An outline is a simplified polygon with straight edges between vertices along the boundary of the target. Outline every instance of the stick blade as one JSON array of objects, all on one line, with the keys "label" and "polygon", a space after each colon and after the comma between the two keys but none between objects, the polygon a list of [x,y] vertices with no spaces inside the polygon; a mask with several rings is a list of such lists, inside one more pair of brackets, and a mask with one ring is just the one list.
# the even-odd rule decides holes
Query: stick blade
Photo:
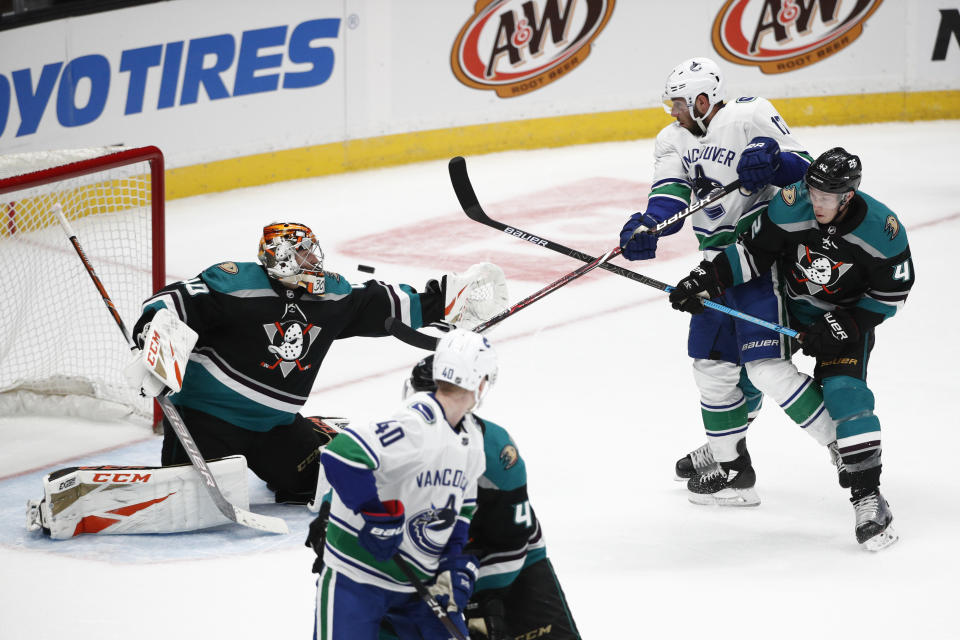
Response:
[{"label": "stick blade", "polygon": [[449,160],[448,168],[453,188],[462,208],[468,217],[479,222],[484,222],[489,218],[481,207],[468,175],[465,159],[460,155]]},{"label": "stick blade", "polygon": [[289,529],[287,523],[280,518],[258,514],[247,511],[233,504],[234,518],[230,518],[238,524],[260,531],[277,534],[289,534]]},{"label": "stick blade", "polygon": [[392,316],[386,319],[384,324],[386,331],[396,338],[410,345],[424,350],[435,351],[440,338],[421,333]]}]

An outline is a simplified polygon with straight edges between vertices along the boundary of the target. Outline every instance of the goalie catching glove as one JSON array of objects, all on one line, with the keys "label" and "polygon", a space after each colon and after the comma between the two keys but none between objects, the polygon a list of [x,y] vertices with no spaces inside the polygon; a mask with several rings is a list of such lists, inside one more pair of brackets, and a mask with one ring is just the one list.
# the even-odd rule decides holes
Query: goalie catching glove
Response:
[{"label": "goalie catching glove", "polygon": [[183,377],[190,354],[198,339],[198,334],[172,312],[165,308],[160,308],[145,326],[138,338],[140,349],[136,350],[133,360],[125,367],[125,375],[132,385],[139,389],[141,395],[145,397],[156,397],[168,389],[172,392],[177,392],[182,388]]},{"label": "goalie catching glove", "polygon": [[451,323],[462,329],[471,330],[508,307],[509,301],[505,276],[501,268],[493,263],[476,263],[461,274],[451,273],[443,276],[442,285],[444,296],[444,321]]}]

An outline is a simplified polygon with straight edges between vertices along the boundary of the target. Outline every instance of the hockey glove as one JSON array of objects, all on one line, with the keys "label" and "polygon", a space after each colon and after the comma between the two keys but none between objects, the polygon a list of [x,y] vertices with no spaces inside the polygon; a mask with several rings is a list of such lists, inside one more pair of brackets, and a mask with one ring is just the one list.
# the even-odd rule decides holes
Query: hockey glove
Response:
[{"label": "hockey glove", "polygon": [[827,356],[840,354],[856,343],[860,337],[860,331],[854,317],[839,308],[826,313],[810,326],[802,336],[801,347],[804,354],[815,357]]},{"label": "hockey glove", "polygon": [[752,192],[758,191],[771,183],[780,166],[780,147],[775,139],[767,137],[755,137],[743,150],[737,166],[737,171],[742,187]]},{"label": "hockey glove", "polygon": [[505,618],[506,613],[503,601],[498,597],[487,597],[481,602],[472,601],[468,606],[468,612],[467,625],[472,635],[469,637],[481,636],[491,640],[513,640],[514,636],[509,633]]},{"label": "hockey glove", "polygon": [[706,294],[707,299],[722,296],[723,290],[715,265],[710,261],[703,260],[687,277],[683,278],[669,294],[669,299],[674,309],[694,314],[698,314],[704,311],[701,294]]},{"label": "hockey glove", "polygon": [[439,604],[448,611],[464,611],[473,592],[478,570],[478,559],[474,556],[466,553],[441,557],[438,567],[438,576],[435,584],[429,587],[430,592],[434,595]]},{"label": "hockey glove", "polygon": [[404,506],[399,500],[389,500],[383,503],[383,510],[375,512],[361,510],[360,514],[365,523],[358,535],[358,541],[363,548],[370,552],[377,561],[384,562],[395,556],[403,538]]},{"label": "hockey glove", "polygon": [[444,321],[455,325],[459,328],[470,330],[504,310],[509,304],[509,297],[504,273],[500,267],[492,263],[476,263],[461,274],[453,273],[444,275],[441,281],[444,298]]},{"label": "hockey glove", "polygon": [[623,228],[620,235],[620,246],[624,257],[629,260],[645,260],[655,258],[658,236],[649,234],[643,232],[633,235],[635,230],[641,226],[652,229],[660,222],[652,216],[641,211],[632,215]]},{"label": "hockey glove", "polygon": [[143,397],[157,397],[168,388],[174,392],[180,391],[190,354],[198,339],[198,334],[174,313],[162,307],[144,327],[138,339],[141,349],[136,351],[134,358],[126,367],[124,373],[130,383],[137,388]]},{"label": "hockey glove", "polygon": [[308,416],[304,418],[312,424],[312,430],[319,439],[321,447],[326,446],[345,426],[349,424],[349,420],[341,418],[337,418],[314,416]]},{"label": "hockey glove", "polygon": [[323,559],[327,526],[329,518],[330,506],[330,501],[325,501],[321,503],[318,515],[311,523],[309,527],[308,536],[305,542],[305,546],[312,548],[317,556],[313,564],[312,572],[319,574],[324,566]]}]

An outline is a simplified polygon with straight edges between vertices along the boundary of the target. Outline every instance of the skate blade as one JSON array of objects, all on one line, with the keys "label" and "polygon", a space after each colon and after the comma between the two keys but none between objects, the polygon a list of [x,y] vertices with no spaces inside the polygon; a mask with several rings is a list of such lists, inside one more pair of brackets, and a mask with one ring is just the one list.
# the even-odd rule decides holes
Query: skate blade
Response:
[{"label": "skate blade", "polygon": [[888,526],[884,531],[861,543],[861,547],[868,551],[875,552],[882,550],[892,545],[899,540],[899,536],[895,531],[892,526]]},{"label": "skate blade", "polygon": [[706,506],[745,507],[759,506],[760,499],[756,489],[751,487],[747,489],[733,489],[727,488],[713,494],[699,494],[688,492],[688,499],[691,503]]}]

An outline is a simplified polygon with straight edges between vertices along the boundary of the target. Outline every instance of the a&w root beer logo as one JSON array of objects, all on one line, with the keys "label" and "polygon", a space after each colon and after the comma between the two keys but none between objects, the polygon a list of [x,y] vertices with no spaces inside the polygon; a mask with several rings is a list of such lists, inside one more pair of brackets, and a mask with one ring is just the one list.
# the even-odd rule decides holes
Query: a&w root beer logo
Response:
[{"label": "a&w root beer logo", "polygon": [[590,45],[610,19],[616,0],[477,0],[473,14],[459,33],[451,53],[452,70],[459,81],[472,88],[494,90],[500,98],[519,96],[540,88],[564,76],[582,63],[590,53]]},{"label": "a&w root beer logo", "polygon": [[787,72],[816,63],[840,51],[859,37],[866,19],[881,5],[881,0],[728,0],[714,20],[712,35],[714,47],[723,58],[738,64],[759,66],[762,72],[770,74]]}]

